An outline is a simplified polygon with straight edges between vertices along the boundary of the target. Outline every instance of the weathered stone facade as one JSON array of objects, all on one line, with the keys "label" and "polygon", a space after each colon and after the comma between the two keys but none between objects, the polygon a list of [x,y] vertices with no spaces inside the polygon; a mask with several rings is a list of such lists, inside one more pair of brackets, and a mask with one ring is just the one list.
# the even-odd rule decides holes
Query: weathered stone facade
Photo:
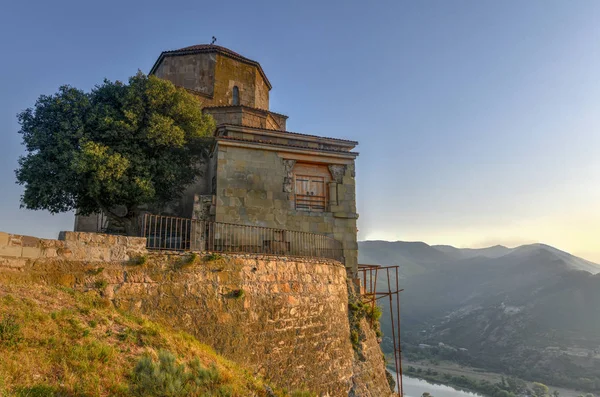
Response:
[{"label": "weathered stone facade", "polygon": [[[348,396],[350,392],[360,391],[360,397],[389,396],[381,379],[384,369],[380,350],[359,360],[350,342],[346,269],[337,261],[253,255],[226,255],[210,261],[184,254],[145,252],[143,239],[66,232],[64,241],[46,240],[0,233],[1,247],[20,247],[12,250],[0,249],[0,283],[18,283],[60,285],[81,290],[102,288],[101,293],[118,308],[147,315],[154,320],[189,332],[227,357],[250,368],[282,387],[293,389],[307,389],[323,396]],[[32,244],[38,246],[43,243],[47,247],[69,248],[71,255],[60,252],[55,255],[35,255],[34,259],[24,257],[25,247]],[[144,264],[128,262],[129,256],[112,254],[102,261],[82,255],[95,250],[102,252],[127,252],[131,255],[146,255],[147,259]],[[363,343],[376,346],[375,336],[368,333]]]},{"label": "weathered stone facade", "polygon": [[[329,208],[322,212],[314,212],[298,210],[294,207],[293,185],[290,190],[290,173],[296,162],[285,157],[296,157],[296,153],[289,153],[278,147],[262,150],[258,150],[240,145],[238,141],[231,145],[223,144],[217,147],[216,212],[215,220],[219,222],[245,224],[315,233],[330,236],[343,243],[345,262],[346,266],[355,271],[357,264],[357,217],[355,203],[354,163],[340,165],[344,170],[339,182],[330,182]],[[323,157],[321,161],[343,162],[343,158]]]}]

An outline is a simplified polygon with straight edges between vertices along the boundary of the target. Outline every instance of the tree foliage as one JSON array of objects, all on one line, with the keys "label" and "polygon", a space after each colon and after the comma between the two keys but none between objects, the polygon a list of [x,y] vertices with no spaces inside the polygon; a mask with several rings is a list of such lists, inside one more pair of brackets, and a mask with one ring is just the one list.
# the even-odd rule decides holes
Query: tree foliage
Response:
[{"label": "tree foliage", "polygon": [[539,397],[543,397],[549,394],[549,389],[545,384],[537,382],[533,382],[532,387],[532,389],[534,396]]},{"label": "tree foliage", "polygon": [[[25,187],[21,200],[21,207],[58,213],[75,209],[84,215],[103,211],[113,218],[119,218],[131,224],[141,209],[148,206],[162,206],[181,195],[186,185],[192,182],[199,172],[198,164],[206,154],[214,126],[212,118],[202,113],[198,99],[191,94],[167,81],[138,72],[128,83],[105,81],[88,93],[69,86],[62,86],[56,94],[49,96],[40,96],[33,108],[29,108],[18,115],[23,142],[27,153],[19,159],[19,167],[16,171],[17,182]],[[117,214],[115,208],[125,209]]]}]

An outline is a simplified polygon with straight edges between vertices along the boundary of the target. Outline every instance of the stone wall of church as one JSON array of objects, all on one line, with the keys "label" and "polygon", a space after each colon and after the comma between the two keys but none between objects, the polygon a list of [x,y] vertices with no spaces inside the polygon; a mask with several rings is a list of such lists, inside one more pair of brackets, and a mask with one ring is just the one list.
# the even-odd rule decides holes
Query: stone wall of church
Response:
[{"label": "stone wall of church", "polygon": [[232,105],[232,99],[233,87],[237,86],[239,90],[239,99],[241,105],[269,110],[269,89],[256,67],[219,54],[216,60],[214,94],[213,105]]},{"label": "stone wall of church", "polygon": [[241,125],[249,127],[277,130],[285,130],[286,120],[285,116],[269,112],[265,110],[240,106],[225,106],[221,107],[210,107],[203,109],[204,112],[210,114],[214,119],[217,126],[225,124],[234,125]]},{"label": "stone wall of church", "polygon": [[[175,85],[192,90],[210,97],[214,95],[215,77],[216,54],[205,53],[201,54],[170,56],[165,57],[156,70],[155,75],[160,78],[171,81]],[[213,101],[203,98],[202,100],[205,105]]]},{"label": "stone wall of church", "polygon": [[254,98],[255,96],[255,107],[258,108],[268,110],[269,108],[269,89],[265,81],[262,77],[258,69],[255,69],[255,82],[256,80]]},{"label": "stone wall of church", "polygon": [[200,100],[204,106],[225,106],[232,105],[233,91],[234,86],[238,86],[240,104],[265,110],[269,110],[269,88],[256,66],[251,65],[220,54],[210,53],[200,53],[198,54],[165,56],[155,72],[157,77],[171,81],[176,85],[189,89],[198,94]]},{"label": "stone wall of church", "polygon": [[280,156],[277,152],[219,145],[218,149],[216,188],[216,221],[221,222],[253,225],[322,234],[330,236],[343,243],[346,266],[355,272],[357,268],[357,223],[354,169],[354,163],[334,168],[333,182],[330,186],[330,204],[327,212],[308,212],[294,209],[292,188],[287,185],[293,165]]}]

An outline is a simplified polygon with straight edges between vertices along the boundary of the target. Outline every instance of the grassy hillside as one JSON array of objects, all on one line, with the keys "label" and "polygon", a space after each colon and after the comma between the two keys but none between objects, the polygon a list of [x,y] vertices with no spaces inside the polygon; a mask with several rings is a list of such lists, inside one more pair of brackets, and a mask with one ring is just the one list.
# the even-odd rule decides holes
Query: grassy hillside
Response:
[{"label": "grassy hillside", "polygon": [[0,285],[0,396],[126,396],[130,395],[157,396],[310,396],[302,392],[289,393],[279,390],[271,394],[266,384],[235,364],[223,358],[188,334],[171,330],[149,321],[120,312],[94,291],[82,293],[63,288],[36,286],[14,286]]}]

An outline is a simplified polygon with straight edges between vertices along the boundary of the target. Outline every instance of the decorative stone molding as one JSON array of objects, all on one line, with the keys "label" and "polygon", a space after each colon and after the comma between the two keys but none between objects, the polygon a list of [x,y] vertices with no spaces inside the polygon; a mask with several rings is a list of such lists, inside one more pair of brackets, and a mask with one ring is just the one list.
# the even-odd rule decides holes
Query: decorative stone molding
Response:
[{"label": "decorative stone molding", "polygon": [[293,169],[295,165],[296,161],[297,160],[283,159],[284,170],[285,170],[286,175],[284,178],[283,191],[287,193],[289,193],[293,192]]},{"label": "decorative stone molding", "polygon": [[344,165],[329,165],[328,167],[334,181],[338,183],[342,183],[346,170],[346,166]]}]

